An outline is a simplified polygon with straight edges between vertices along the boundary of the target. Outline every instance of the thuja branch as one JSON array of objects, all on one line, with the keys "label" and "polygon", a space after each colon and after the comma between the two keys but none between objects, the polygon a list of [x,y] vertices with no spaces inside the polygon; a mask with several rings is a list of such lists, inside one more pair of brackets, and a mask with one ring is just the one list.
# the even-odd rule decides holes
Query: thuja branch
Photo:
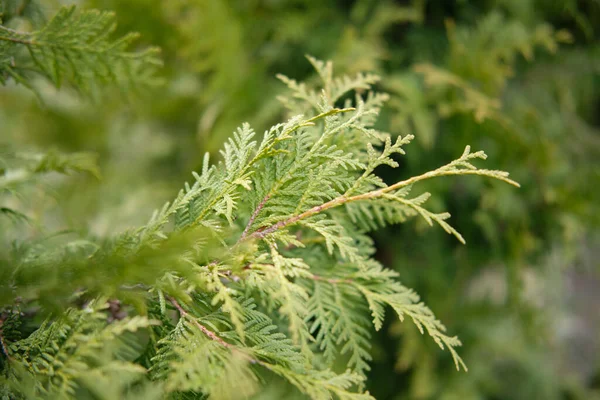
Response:
[{"label": "thuja branch", "polygon": [[254,222],[256,218],[262,209],[269,199],[271,195],[267,194],[263,199],[256,208],[250,218],[240,238],[239,238],[238,242],[243,241],[246,237]]},{"label": "thuja branch", "polygon": [[[407,197],[411,185],[435,177],[455,175],[482,175],[518,186],[505,172],[477,169],[470,160],[486,158],[483,152],[471,153],[468,147],[458,159],[432,171],[386,186],[374,172],[381,165],[399,167],[393,155],[405,153],[401,147],[413,138],[409,134],[393,143],[388,135],[373,128],[384,96],[371,92],[346,103],[357,108],[335,109],[326,98],[353,90],[361,92],[370,88],[371,77],[332,79],[327,64],[315,63],[326,83],[320,114],[307,119],[300,114],[267,130],[260,141],[248,123],[238,129],[224,147],[222,162],[211,165],[208,155],[204,158],[201,173],[194,173],[195,182],[182,188],[174,200],[155,212],[148,223],[134,231],[128,231],[94,253],[68,251],[67,264],[52,251],[18,255],[19,269],[32,274],[42,266],[80,269],[88,265],[123,271],[101,282],[76,279],[75,285],[88,293],[124,294],[124,300],[135,297],[141,306],[167,308],[178,312],[177,325],[167,324],[151,340],[156,353],[141,365],[123,365],[151,371],[166,391],[162,397],[194,390],[215,397],[224,384],[235,397],[242,397],[243,380],[257,377],[263,367],[284,378],[311,398],[372,399],[362,388],[369,361],[369,322],[377,330],[382,328],[387,308],[393,307],[400,320],[409,316],[421,332],[427,332],[440,347],[449,349],[458,367],[464,365],[454,349],[460,345],[458,338],[445,335],[445,328],[414,291],[397,282],[397,274],[371,259],[375,249],[370,241],[362,239],[365,229],[403,221],[405,217],[420,214],[429,222],[438,222],[447,232],[460,236],[444,221],[450,214],[431,212],[422,206],[429,196]],[[62,327],[81,326],[72,332],[83,347],[87,345],[90,332],[100,338],[150,325],[149,320],[137,316],[105,324],[106,314],[100,307],[96,316],[72,306],[72,311],[50,324],[40,326],[34,340],[55,335],[59,344],[63,342]],[[12,323],[0,321],[0,358],[10,355],[16,361],[0,363],[12,373],[18,362],[32,365],[29,354],[18,349],[29,349],[30,338],[20,343],[11,335]],[[44,357],[35,373],[44,384],[64,357],[81,354],[81,365],[106,359],[106,353],[73,352],[63,347],[56,354],[56,365]],[[20,281],[23,274],[13,277],[14,287],[45,304],[55,303],[42,297],[61,288]],[[101,36],[102,42],[82,40],[64,45],[88,45],[122,54],[126,48]],[[159,289],[176,288],[202,304],[199,309],[177,296],[167,296]],[[97,56],[87,57],[90,74],[99,73],[97,83],[104,82]],[[326,217],[318,214],[345,204],[363,201]],[[39,67],[50,76],[60,78],[50,62]],[[308,229],[291,232],[278,231],[297,223]],[[39,42],[53,37],[39,33],[30,38]],[[158,302],[150,295],[135,292],[158,290]],[[293,85],[312,99],[316,97],[303,86]],[[265,239],[263,245],[246,245],[251,239]],[[334,262],[331,256],[337,247],[342,262]],[[0,179],[0,189],[16,182]],[[65,64],[67,76],[80,76]],[[241,236],[231,237],[239,221]],[[79,20],[62,12],[68,23]],[[354,110],[352,115],[323,118]],[[0,30],[0,36],[12,36],[11,32]],[[345,365],[347,373],[333,373]],[[64,270],[59,276],[73,275],[70,270]],[[319,242],[318,250],[306,244]],[[68,379],[77,382],[80,374]],[[295,99],[307,97],[300,92]],[[60,373],[70,373],[62,366]],[[226,220],[231,228],[222,227]]]},{"label": "thuja branch", "polygon": [[[8,41],[14,43],[30,46],[38,45],[38,43],[28,40],[16,37],[0,36],[0,41]],[[0,26],[0,29],[5,28]]]},{"label": "thuja branch", "polygon": [[[250,364],[256,364],[288,380],[302,391],[306,392],[306,387],[303,381],[306,381],[316,385],[321,385],[330,391],[338,394],[340,398],[348,394],[346,386],[341,388],[329,381],[316,381],[314,375],[306,371],[300,373],[286,368],[281,365],[264,361],[252,356],[245,351],[232,344],[225,341],[200,323],[182,307],[176,299],[169,297],[168,299],[171,303],[178,311],[181,318],[185,318],[189,320],[204,334],[209,338],[238,356],[242,360],[246,361]],[[344,377],[356,380],[356,376],[346,372]],[[375,400],[371,396],[366,397],[364,395],[362,398]]]},{"label": "thuja branch", "polygon": [[[488,156],[482,151],[474,153],[470,153],[470,146],[467,146],[462,156],[458,159],[437,169],[396,183],[388,187],[382,188],[378,192],[386,193],[392,191],[411,185],[417,182],[436,177],[458,175],[476,175],[489,177],[503,181],[516,187],[520,187],[520,183],[508,178],[508,173],[502,171],[498,171],[485,169],[477,169],[467,161],[476,158],[485,160]],[[461,166],[466,168],[456,168]]]},{"label": "thuja branch", "polygon": [[[261,146],[242,168],[237,172],[237,176],[243,176],[250,171],[253,166],[260,160],[269,156],[277,144],[283,141],[291,138],[291,134],[302,128],[314,126],[317,121],[329,116],[354,110],[354,108],[345,108],[343,109],[333,109],[322,113],[308,119],[302,121],[298,121],[286,129],[277,137],[271,137],[265,146]],[[219,192],[212,196],[211,200],[204,206],[195,219],[195,224],[202,220],[213,211],[213,207],[233,188],[237,187],[238,183],[235,179],[223,186]],[[252,145],[256,144],[252,141]],[[257,213],[254,218],[259,215]]]},{"label": "thuja branch", "polygon": [[[34,35],[35,34],[13,30],[0,25],[0,31],[3,31],[9,35],[5,36],[0,36],[0,41],[6,41],[27,46],[48,48],[57,50],[66,49],[79,52],[83,52],[97,54],[105,54],[113,52],[116,46],[100,47],[96,47],[86,44],[73,44],[65,42],[60,42],[60,43],[44,40],[36,39]],[[119,57],[131,59],[138,59],[145,58],[147,54],[141,53],[120,53]],[[133,33],[130,37],[134,37]]]},{"label": "thuja branch", "polygon": [[217,342],[223,346],[231,349],[234,347],[225,341],[210,330],[201,324],[194,318],[192,318],[189,314],[174,298],[170,297],[169,300],[173,306],[177,309],[179,313],[181,318],[186,318],[190,320],[196,327],[208,337],[213,340]]},{"label": "thuja branch", "polygon": [[238,354],[243,359],[252,364],[257,364],[269,369],[273,369],[272,365],[261,360],[254,358],[234,345],[227,342],[220,337],[214,332],[210,330],[198,322],[196,318],[192,317],[179,303],[175,298],[169,297],[168,299],[171,303],[178,311],[180,315],[180,318],[185,318],[189,320],[204,334],[210,339],[218,343],[232,352]]},{"label": "thuja branch", "polygon": [[380,189],[353,196],[343,195],[323,204],[313,207],[297,215],[278,222],[270,227],[257,231],[246,237],[262,239],[267,235],[299,221],[347,203],[371,200],[384,197],[389,197],[389,193],[411,185],[421,181],[437,177],[459,175],[475,175],[484,176],[500,180],[517,187],[521,187],[516,181],[509,179],[507,173],[500,171],[482,169],[478,169],[468,162],[474,158],[485,159],[488,157],[481,151],[474,153],[470,153],[470,147],[467,146],[461,157],[454,161],[439,168]]},{"label": "thuja branch", "polygon": [[[37,73],[43,75],[59,88],[65,80],[86,94],[94,94],[100,86],[110,83],[116,84],[122,89],[132,89],[141,85],[154,85],[158,81],[153,77],[157,67],[161,64],[156,47],[138,51],[128,49],[133,41],[138,37],[138,33],[130,33],[113,40],[111,34],[116,26],[114,14],[95,10],[86,10],[78,12],[74,6],[62,7],[40,30],[28,32],[17,31],[0,25],[0,42],[10,63],[4,63],[1,69],[4,74],[12,77],[15,81],[31,87],[29,73]],[[10,56],[19,54],[17,62]],[[28,52],[22,52],[20,48],[26,48]]]}]

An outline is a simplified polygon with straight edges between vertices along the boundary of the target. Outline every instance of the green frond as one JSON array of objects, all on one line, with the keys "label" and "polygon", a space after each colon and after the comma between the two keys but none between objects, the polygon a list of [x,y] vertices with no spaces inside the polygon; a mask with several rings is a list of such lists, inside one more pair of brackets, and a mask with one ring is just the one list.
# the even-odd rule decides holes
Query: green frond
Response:
[{"label": "green frond", "polygon": [[[430,198],[431,194],[426,192],[412,199],[408,199],[395,195],[384,195],[384,198],[394,202],[397,202],[411,210],[404,209],[403,211],[405,216],[409,216],[417,214],[421,216],[431,227],[435,221],[440,226],[448,233],[456,237],[460,242],[464,244],[466,243],[462,235],[446,222],[446,219],[450,218],[450,214],[446,212],[442,213],[435,213],[428,210],[421,205],[427,201]],[[411,212],[412,209],[415,213]]]},{"label": "green frond", "polygon": [[291,282],[286,275],[287,270],[295,271],[293,273],[303,273],[304,268],[299,269],[294,265],[298,262],[287,260],[279,254],[274,244],[270,244],[270,248],[273,267],[266,267],[263,271],[266,279],[273,287],[272,298],[279,303],[279,312],[286,317],[289,323],[289,329],[294,343],[300,344],[304,344],[309,336],[308,331],[304,319],[307,313],[306,302],[308,299],[308,293],[301,287]]},{"label": "green frond", "polygon": [[313,281],[311,288],[311,297],[308,303],[309,313],[306,320],[310,322],[310,330],[325,358],[332,362],[339,356],[348,356],[347,365],[351,370],[363,376],[370,368],[368,363],[372,358],[369,352],[371,347],[370,342],[371,336],[369,326],[364,319],[366,307],[361,306],[362,300],[358,294],[349,287],[338,285],[334,278],[329,283],[326,277],[321,280]]},{"label": "green frond", "polygon": [[[191,391],[203,393],[217,399],[233,399],[241,397],[250,397],[257,389],[257,383],[256,378],[250,369],[248,358],[241,353],[236,353],[209,338],[199,331],[193,323],[186,321],[181,323],[176,335],[160,344],[169,348],[173,358],[169,363],[169,371],[165,378],[167,383],[166,390],[170,392],[174,391],[183,392]],[[230,384],[235,381],[235,385]]]},{"label": "green frond", "polygon": [[364,297],[368,303],[376,330],[381,329],[386,306],[391,306],[402,322],[405,315],[409,316],[422,334],[426,331],[441,349],[448,349],[453,357],[457,370],[461,368],[466,371],[466,366],[454,348],[462,345],[457,336],[451,337],[445,334],[446,328],[434,315],[433,313],[424,303],[420,302],[420,298],[413,290],[409,289],[392,279],[392,274],[386,273],[379,267],[365,272],[363,276],[357,275],[351,283]]},{"label": "green frond", "polygon": [[252,303],[246,310],[246,323],[245,327],[248,340],[252,346],[248,348],[250,352],[255,358],[271,364],[281,365],[291,370],[303,370],[306,365],[306,359],[298,350],[297,346],[294,346],[292,341],[275,326],[270,318],[261,312],[257,311]]},{"label": "green frond", "polygon": [[334,220],[326,218],[323,216],[303,220],[299,222],[300,225],[313,230],[324,237],[329,254],[334,254],[334,248],[338,250],[342,258],[355,262],[360,262],[361,258],[359,253],[354,245],[354,240],[342,226]]},{"label": "green frond", "polygon": [[43,75],[59,88],[64,81],[73,85],[85,93],[93,94],[103,85],[112,84],[125,92],[142,85],[152,84],[156,82],[154,75],[156,69],[161,63],[157,56],[159,50],[152,48],[136,52],[127,51],[138,34],[131,33],[115,40],[110,37],[115,28],[114,13],[89,10],[78,12],[74,6],[61,8],[41,29],[29,32],[22,32],[0,25],[0,83],[5,84],[9,77],[17,82],[30,86],[32,72]]},{"label": "green frond", "polygon": [[240,296],[234,289],[229,287],[221,280],[226,278],[220,273],[218,266],[213,266],[207,275],[208,282],[207,289],[216,293],[215,294],[211,303],[213,305],[220,305],[223,312],[227,313],[231,322],[240,337],[243,341],[245,336],[244,323],[244,308],[236,298]]},{"label": "green frond", "polygon": [[97,165],[97,155],[90,153],[74,153],[66,154],[51,150],[45,153],[36,153],[32,152],[22,153],[13,152],[8,149],[4,149],[0,159],[0,191],[5,190],[15,192],[20,185],[34,182],[38,178],[45,174],[53,172],[66,175],[74,173],[88,173],[98,178],[101,176]]},{"label": "green frond", "polygon": [[[98,382],[111,382],[111,393],[119,397],[129,384],[141,378],[145,374],[145,369],[136,364],[120,359],[121,348],[128,343],[121,340],[128,332],[133,332],[150,327],[155,322],[140,316],[128,318],[108,324],[105,304],[92,302],[85,310],[69,310],[62,319],[44,322],[34,333],[25,339],[11,343],[9,347],[12,356],[17,362],[14,379],[10,384],[18,391],[29,392],[33,395],[45,398],[65,398],[74,395],[79,388],[94,391],[100,389]],[[22,385],[31,380],[35,380],[35,387],[25,389]]]},{"label": "green frond", "polygon": [[332,398],[332,396],[340,400],[375,400],[368,392],[359,393],[348,391],[353,386],[360,385],[364,379],[359,375],[348,372],[340,375],[337,375],[330,371],[315,372],[308,374],[301,374],[286,370],[277,366],[270,368],[275,373],[283,377],[291,383],[303,393],[307,395],[314,400],[327,400]]},{"label": "green frond", "polygon": [[[278,99],[290,110],[296,111],[300,108],[311,109],[319,109],[319,103],[320,99],[318,94],[314,90],[307,89],[306,84],[300,83],[293,79],[291,79],[284,75],[278,73],[277,78],[287,85],[289,89],[293,91],[293,95],[289,97],[283,96],[279,96]],[[306,108],[304,104],[306,104],[310,107]]]},{"label": "green frond", "polygon": [[[360,396],[355,398],[370,398],[358,393],[350,392],[351,387],[362,382],[362,378],[349,372],[338,376],[328,371],[306,370],[306,360],[286,336],[278,332],[269,317],[258,311],[252,301],[245,301],[245,329],[246,342],[245,346],[234,331],[221,331],[220,336],[232,342],[225,345],[211,339],[198,329],[192,319],[181,319],[173,332],[159,343],[160,349],[154,360],[155,364],[153,368],[156,378],[164,376],[168,381],[167,390],[188,391],[207,394],[212,398],[226,399],[250,396],[257,388],[259,370],[271,371],[287,380],[300,390],[314,399],[325,398],[334,394],[340,398],[354,398]],[[231,381],[236,383],[237,391],[232,390]]]}]

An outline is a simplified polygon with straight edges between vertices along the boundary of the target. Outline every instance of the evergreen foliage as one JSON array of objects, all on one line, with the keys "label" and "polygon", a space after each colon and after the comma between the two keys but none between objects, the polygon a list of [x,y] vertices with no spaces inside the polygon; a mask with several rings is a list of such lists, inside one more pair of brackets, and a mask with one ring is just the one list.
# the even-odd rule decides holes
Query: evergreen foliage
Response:
[{"label": "evergreen foliage", "polygon": [[[9,27],[10,20],[4,21],[5,10],[0,15],[0,83],[5,84],[9,78],[30,87],[32,75],[42,75],[59,88],[63,82],[72,84],[85,93],[90,94],[97,92],[98,87],[109,83],[118,87],[125,92],[142,84],[147,85],[155,80],[153,75],[160,61],[157,57],[157,48],[133,52],[127,50],[138,35],[133,32],[113,41],[110,37],[116,26],[113,13],[94,10],[78,12],[74,6],[61,8],[47,23],[30,31],[22,31]],[[3,10],[12,8],[10,2],[2,2]]]},{"label": "evergreen foliage", "polygon": [[[80,81],[62,68],[63,91],[52,89],[53,77],[35,65],[24,44],[0,43],[16,52],[15,65],[32,67],[19,73],[42,101],[4,72],[5,86],[0,86],[0,141],[10,145],[0,149],[0,289],[2,349],[47,330],[44,322],[82,334],[68,344],[82,351],[67,350],[52,366],[57,369],[76,358],[80,373],[61,377],[67,398],[172,398],[233,397],[254,393],[255,399],[306,398],[292,384],[316,396],[330,396],[332,391],[314,383],[339,375],[342,384],[347,369],[364,379],[349,391],[367,390],[377,398],[591,399],[598,395],[596,298],[582,289],[581,276],[592,290],[597,273],[598,193],[598,77],[600,10],[595,0],[497,0],[481,2],[366,0],[340,1],[156,0],[85,0],[77,4],[116,11],[115,39],[139,30],[141,47],[160,45],[166,67],[159,71],[166,84],[125,105],[107,86],[128,91],[153,82],[154,56],[139,68],[150,73],[129,77],[116,67],[118,86],[86,67]],[[356,85],[361,100],[380,113],[365,113],[358,125],[327,140],[338,147],[309,164],[308,178],[288,183],[280,190],[303,191],[302,196],[266,198],[272,179],[233,161],[204,176],[202,160],[226,159],[217,152],[239,121],[247,121],[259,133],[279,119],[284,108],[306,121],[322,112],[321,75],[330,83],[330,102],[334,108],[360,108],[352,90],[333,101],[345,84]],[[346,194],[359,195],[412,179],[461,154],[466,143],[486,150],[497,169],[506,169],[524,187],[519,191],[481,179],[423,179],[401,188],[395,200],[384,196],[348,202],[279,228],[290,232],[271,243],[256,233]],[[34,351],[25,356],[26,343],[8,367],[7,350],[0,351],[3,396],[58,397],[61,389],[42,376],[18,383],[31,365],[45,373]],[[42,31],[59,11],[54,0],[1,0],[2,25],[25,35]],[[419,293],[440,320],[467,345],[459,351],[470,373],[456,373],[452,355],[418,332],[421,318],[438,328],[409,286]],[[106,352],[100,353],[93,338],[109,325],[141,317],[139,330],[124,330],[120,340],[106,339]],[[205,191],[195,178],[176,198],[147,221],[149,211],[169,198],[190,168],[213,186]],[[243,125],[224,153],[250,162],[256,153],[245,154],[250,129]],[[283,358],[269,353],[242,355],[258,343],[254,330],[280,346]],[[333,60],[342,77],[329,79],[327,65],[313,60],[321,74],[300,59],[306,53]],[[73,323],[79,311],[98,312],[98,326],[92,319],[79,332]],[[281,71],[296,79],[281,78],[295,89],[275,100],[282,85],[272,76]],[[107,96],[102,103],[85,101],[68,87]],[[287,138],[274,147],[274,153],[296,151]],[[356,109],[312,121],[321,128],[325,118],[348,118]],[[114,377],[100,364],[131,371]],[[412,323],[380,314],[399,310]],[[190,390],[181,392],[163,383],[169,378]],[[443,167],[473,174],[466,164]],[[318,136],[323,130],[303,126],[301,132]],[[378,130],[403,134],[387,141]],[[258,152],[263,135],[249,139]],[[368,95],[372,85],[389,93]],[[291,341],[293,352],[272,335]],[[452,211],[452,231],[443,212]],[[204,327],[211,309],[218,316]],[[470,243],[464,247],[447,230]],[[77,9],[69,21],[89,12]],[[277,154],[271,154],[253,165],[260,166]],[[282,125],[266,131],[277,137]],[[189,321],[199,318],[206,331]],[[272,370],[252,360],[270,362]],[[136,54],[131,44],[122,52]],[[251,309],[264,315],[247,317]]]},{"label": "evergreen foliage", "polygon": [[[23,397],[62,398],[97,396],[113,398],[151,389],[169,396],[207,396],[220,399],[248,397],[256,391],[265,372],[279,376],[313,399],[369,399],[363,387],[368,368],[371,328],[380,329],[388,305],[402,318],[409,317],[422,333],[427,333],[441,348],[450,350],[457,368],[467,369],[456,350],[461,341],[445,334],[445,327],[415,293],[398,282],[396,274],[373,259],[374,246],[366,234],[372,228],[418,216],[465,241],[446,221],[450,214],[432,212],[424,205],[430,194],[410,196],[411,189],[422,181],[447,175],[481,175],[517,185],[505,172],[477,168],[471,161],[486,157],[483,152],[471,153],[469,146],[453,163],[388,186],[374,171],[381,165],[398,166],[392,154],[402,154],[412,135],[391,140],[389,135],[373,128],[386,96],[373,92],[370,86],[379,79],[374,75],[334,78],[332,64],[308,57],[323,81],[320,91],[281,76],[292,92],[284,103],[297,115],[271,128],[260,139],[248,124],[243,124],[224,145],[219,163],[211,164],[207,153],[200,172],[144,226],[105,242],[67,241],[58,246],[47,238],[39,243],[20,242],[3,264],[2,335],[4,390]],[[60,156],[42,155],[20,170],[24,178],[39,172],[97,171],[85,155]],[[7,157],[4,171],[5,191],[14,180],[16,166]],[[13,326],[25,322],[34,324],[23,338]],[[47,313],[46,321],[35,327],[35,319]]]}]

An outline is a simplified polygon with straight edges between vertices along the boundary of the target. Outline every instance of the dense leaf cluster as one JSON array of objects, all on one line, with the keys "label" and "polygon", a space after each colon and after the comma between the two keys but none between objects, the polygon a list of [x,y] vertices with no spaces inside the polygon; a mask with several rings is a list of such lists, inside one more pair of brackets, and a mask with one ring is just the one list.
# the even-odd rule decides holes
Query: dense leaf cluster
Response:
[{"label": "dense leaf cluster", "polygon": [[[319,92],[291,79],[280,77],[292,90],[285,103],[297,115],[271,128],[259,140],[250,125],[244,123],[223,146],[222,161],[211,165],[207,153],[201,172],[143,226],[104,243],[68,240],[59,245],[46,240],[40,243],[16,242],[17,247],[2,264],[4,313],[2,336],[5,390],[27,397],[67,398],[85,394],[111,398],[149,390],[174,396],[201,394],[216,398],[249,397],[261,385],[257,379],[268,372],[281,377],[312,398],[368,399],[363,383],[369,360],[370,321],[375,330],[381,329],[386,307],[391,307],[401,320],[406,316],[452,354],[457,367],[467,369],[455,350],[460,340],[445,334],[445,328],[413,291],[400,284],[395,273],[372,259],[373,245],[366,233],[374,227],[397,223],[417,215],[464,240],[446,221],[450,214],[429,212],[425,204],[430,194],[411,196],[411,189],[421,181],[442,176],[474,174],[498,179],[517,185],[503,172],[476,168],[470,161],[486,157],[483,152],[471,153],[468,146],[459,159],[429,172],[388,186],[374,172],[379,165],[398,166],[392,155],[402,154],[412,135],[395,139],[373,127],[386,96],[371,91],[371,85],[379,79],[374,75],[334,78],[332,64],[309,58],[323,81]],[[96,171],[86,155],[67,156],[48,154],[18,167],[19,156],[4,159],[4,193],[18,193],[11,185],[48,172]],[[20,329],[9,329],[34,315],[54,310],[41,325],[22,338]],[[63,9],[49,24],[56,24],[72,15],[72,9]],[[19,211],[4,207],[6,215],[21,215]],[[91,13],[80,16],[81,27]]]},{"label": "dense leaf cluster", "polygon": [[[594,240],[598,219],[597,167],[598,33],[600,10],[594,1],[498,0],[483,3],[415,0],[409,2],[360,0],[349,2],[300,0],[269,2],[240,0],[142,1],[86,0],[82,4],[117,10],[117,14],[62,9],[56,14],[54,1],[9,0],[0,2],[1,24],[26,41],[48,33],[62,45],[31,46],[11,40],[1,42],[4,68],[17,68],[21,82],[35,89],[41,104],[3,68],[6,87],[0,87],[0,140],[11,144],[0,154],[0,293],[4,367],[9,347],[53,324],[63,339],[47,336],[60,347],[73,331],[66,352],[78,362],[80,375],[64,375],[65,355],[58,356],[51,372],[78,397],[217,397],[296,398],[303,391],[316,397],[334,394],[319,381],[369,376],[364,383],[375,397],[406,396],[417,398],[591,398],[595,384],[593,350],[577,357],[580,348],[593,349],[594,312],[583,313],[594,303],[576,281],[581,273],[593,288]],[[90,40],[74,34],[90,21],[94,32],[108,33],[118,19],[115,37],[130,38],[129,31],[141,31],[144,45],[160,45],[164,53],[166,82],[132,109],[116,98],[91,105],[68,88],[94,94],[105,84],[128,91],[154,82],[154,51],[137,53],[131,46],[102,33]],[[479,174],[472,166],[483,153],[467,151],[453,163],[439,168],[440,162],[460,155],[466,143],[486,150],[498,168],[507,170],[524,186],[519,191],[481,179],[429,179],[439,175]],[[444,346],[442,326],[420,302],[415,290],[466,345],[459,353],[472,372],[456,373],[451,366],[453,357],[419,334],[419,326]],[[106,352],[100,357],[93,337],[112,324],[141,317],[138,327],[119,334],[126,344],[106,339]],[[3,386],[0,393],[49,393],[52,381],[39,375],[20,387]],[[335,132],[309,157],[313,145],[338,119],[346,121],[359,111],[361,102],[367,104],[359,122]],[[167,200],[189,169],[198,171],[188,186],[147,222],[148,210]],[[12,357],[43,373],[42,362],[27,343]],[[242,354],[259,345],[254,329],[283,351],[278,359],[271,352]],[[313,59],[316,70],[300,59],[306,53],[333,60],[342,77],[334,77],[330,67]],[[115,377],[96,367],[105,363],[123,371],[121,384],[105,389]],[[271,77],[282,70],[297,80],[280,77],[292,92],[274,101],[281,84]],[[54,14],[73,24],[73,29],[47,30]],[[258,135],[277,120],[286,106],[293,118]],[[219,155],[218,149],[241,120],[252,124],[242,125]],[[77,329],[80,310],[98,315]],[[30,145],[59,147],[62,151],[29,151]],[[85,150],[99,153],[99,169],[87,153],[67,154]],[[170,377],[187,392],[163,384]],[[208,325],[202,324],[210,313],[220,314]],[[284,127],[297,128],[278,141]],[[76,60],[78,76],[74,75],[68,60]],[[58,83],[64,88],[58,92],[44,82]],[[91,349],[75,350],[90,338]],[[444,231],[470,243],[464,247]],[[453,211],[452,228],[443,210]],[[393,309],[401,318],[382,318]],[[379,129],[402,134],[388,138]],[[237,390],[222,379],[240,382]],[[371,93],[373,85],[389,94]],[[90,177],[102,170],[102,182]],[[433,223],[444,228],[423,230]]]},{"label": "dense leaf cluster", "polygon": [[[14,29],[7,25],[0,25],[0,83],[5,84],[9,78],[32,88],[32,79],[35,74],[43,75],[59,88],[63,82],[71,83],[86,94],[96,94],[101,86],[111,83],[126,92],[140,84],[146,85],[155,81],[154,74],[160,62],[156,48],[135,52],[127,50],[138,35],[133,33],[124,36],[116,40],[110,38],[116,26],[113,13],[94,10],[78,12],[75,6],[62,8],[46,23],[37,30],[25,31]],[[3,8],[9,8],[9,4],[3,3]],[[0,23],[3,22],[0,14]]]}]

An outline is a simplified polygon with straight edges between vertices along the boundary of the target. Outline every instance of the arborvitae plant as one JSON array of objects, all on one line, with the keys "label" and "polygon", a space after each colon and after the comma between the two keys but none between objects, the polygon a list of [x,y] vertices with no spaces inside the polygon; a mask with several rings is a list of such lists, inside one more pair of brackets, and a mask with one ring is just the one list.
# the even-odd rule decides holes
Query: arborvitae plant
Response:
[{"label": "arborvitae plant", "polygon": [[[400,319],[407,317],[440,346],[449,350],[458,368],[466,369],[455,348],[460,345],[458,338],[446,335],[444,326],[412,290],[403,286],[395,274],[373,259],[374,249],[368,231],[419,216],[463,240],[446,221],[449,213],[436,213],[427,208],[428,193],[417,193],[420,181],[451,175],[481,175],[517,185],[503,172],[477,168],[472,161],[485,158],[483,151],[471,152],[469,146],[457,159],[437,169],[387,186],[375,173],[378,166],[398,167],[393,155],[402,154],[413,135],[400,136],[395,140],[373,128],[386,95],[372,91],[375,75],[333,78],[332,65],[309,58],[322,78],[323,90],[314,90],[283,76],[292,94],[282,100],[295,112],[304,112],[272,127],[259,138],[248,124],[243,124],[222,148],[222,160],[213,165],[206,154],[202,168],[171,203],[154,213],[147,225],[118,236],[105,243],[71,242],[58,246],[42,243],[19,243],[2,267],[2,342],[4,391],[16,396],[53,398],[90,397],[114,398],[151,389],[177,397],[246,398],[260,388],[261,378],[268,373],[278,375],[312,398],[368,399],[372,396],[363,391],[365,375],[369,368],[371,330],[380,328],[389,305]],[[56,311],[31,332],[30,324],[47,310]],[[11,179],[7,168],[2,179]]]},{"label": "arborvitae plant", "polygon": [[428,193],[419,193],[420,181],[452,175],[481,175],[516,185],[505,172],[477,168],[473,162],[486,157],[482,151],[472,152],[469,147],[455,160],[436,169],[387,185],[376,173],[379,167],[398,167],[397,158],[414,137],[408,134],[392,140],[389,134],[376,129],[377,115],[388,96],[372,90],[379,77],[372,75],[333,77],[332,65],[308,57],[322,79],[322,87],[316,89],[282,76],[292,93],[281,99],[295,116],[258,136],[247,123],[242,125],[224,146],[219,163],[212,164],[206,154],[202,168],[171,202],[155,212],[146,225],[105,240],[94,238],[67,239],[48,236],[27,240],[16,227],[29,217],[18,208],[32,180],[52,172],[96,171],[89,155],[36,155],[11,152],[2,155],[0,181],[2,216],[17,217],[2,221],[4,243],[12,242],[12,250],[0,254],[0,332],[2,383],[0,391],[6,398],[196,398],[229,399],[250,397],[276,375],[313,399],[371,399],[364,387],[370,360],[370,334],[382,328],[386,308],[391,308],[402,321],[405,317],[452,355],[457,369],[467,369],[456,350],[461,341],[445,333],[445,328],[415,292],[401,284],[397,275],[374,259],[374,246],[368,235],[371,230],[419,217],[464,241],[448,223],[449,214],[434,212],[427,207]]}]

